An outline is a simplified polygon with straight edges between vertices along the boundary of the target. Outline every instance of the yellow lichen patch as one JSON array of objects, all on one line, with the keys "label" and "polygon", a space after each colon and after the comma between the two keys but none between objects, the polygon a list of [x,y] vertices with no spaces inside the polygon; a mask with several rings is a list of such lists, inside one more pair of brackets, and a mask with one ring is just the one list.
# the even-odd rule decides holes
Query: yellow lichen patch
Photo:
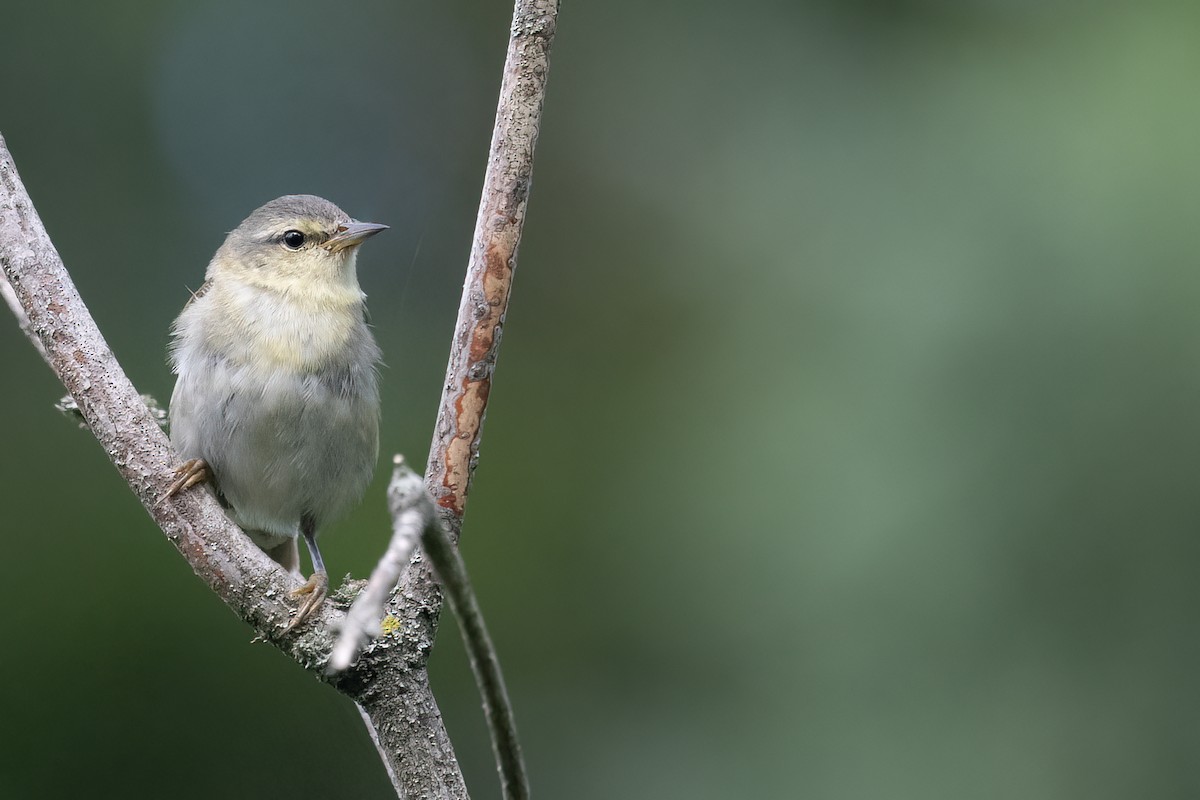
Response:
[{"label": "yellow lichen patch", "polygon": [[403,622],[393,615],[389,614],[381,621],[381,627],[383,635],[390,635],[400,629]]}]

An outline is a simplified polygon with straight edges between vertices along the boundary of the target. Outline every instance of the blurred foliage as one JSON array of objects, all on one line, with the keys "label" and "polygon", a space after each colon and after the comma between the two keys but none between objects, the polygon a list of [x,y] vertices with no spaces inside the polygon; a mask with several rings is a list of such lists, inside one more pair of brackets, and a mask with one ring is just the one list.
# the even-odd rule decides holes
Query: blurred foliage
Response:
[{"label": "blurred foliage", "polygon": [[[1197,269],[1199,9],[1193,3],[1035,3],[1027,0],[564,4],[529,216],[464,544],[510,683],[538,796],[574,798],[1063,798],[1194,797],[1200,793],[1196,712],[1200,418],[1200,273]],[[106,336],[140,390],[168,398],[167,330],[224,234],[251,209],[280,193],[313,191],[393,230],[364,249],[360,271],[386,358],[384,448],[420,463],[427,448],[472,227],[508,24],[504,3],[293,3],[12,3],[0,52],[0,125],[45,223]],[[0,797],[387,797],[388,785],[353,707],[250,635],[187,571],[88,437],[52,408],[62,391],[14,326],[0,326],[3,518],[9,652],[0,662]],[[431,671],[470,783],[481,798],[496,792],[476,694],[448,620]],[[323,539],[332,571],[365,575],[387,538],[383,468],[361,509]]]}]

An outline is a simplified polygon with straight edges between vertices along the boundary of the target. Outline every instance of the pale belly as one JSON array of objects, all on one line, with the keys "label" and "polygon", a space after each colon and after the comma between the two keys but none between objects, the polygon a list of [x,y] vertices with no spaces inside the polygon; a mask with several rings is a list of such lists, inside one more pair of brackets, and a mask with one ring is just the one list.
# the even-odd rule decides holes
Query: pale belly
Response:
[{"label": "pale belly", "polygon": [[374,472],[378,449],[378,396],[373,368],[368,364],[350,365],[326,379],[290,370],[276,371],[263,378],[263,372],[213,359],[204,370],[181,368],[170,408],[172,442],[183,458],[203,458],[209,465],[234,518],[246,531],[262,532],[254,538],[265,547],[297,535],[301,515],[311,515],[318,527],[345,514],[360,498]]}]

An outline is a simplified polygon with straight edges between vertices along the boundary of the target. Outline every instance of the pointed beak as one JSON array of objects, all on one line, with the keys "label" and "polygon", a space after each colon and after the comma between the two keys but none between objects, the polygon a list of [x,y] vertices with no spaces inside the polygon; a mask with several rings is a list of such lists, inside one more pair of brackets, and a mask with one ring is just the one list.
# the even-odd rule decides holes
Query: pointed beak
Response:
[{"label": "pointed beak", "polygon": [[332,252],[336,252],[359,245],[368,238],[388,228],[386,225],[362,222],[349,222],[339,226],[337,232],[326,242],[325,247]]}]

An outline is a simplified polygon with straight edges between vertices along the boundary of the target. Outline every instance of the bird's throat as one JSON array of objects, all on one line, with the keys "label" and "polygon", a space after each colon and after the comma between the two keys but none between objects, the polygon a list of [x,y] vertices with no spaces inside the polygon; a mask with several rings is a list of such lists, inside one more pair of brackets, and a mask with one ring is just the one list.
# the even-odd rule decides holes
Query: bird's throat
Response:
[{"label": "bird's throat", "polygon": [[243,284],[231,286],[229,292],[230,324],[228,330],[214,330],[209,333],[221,339],[223,347],[238,354],[242,361],[257,363],[264,367],[308,372],[322,368],[343,358],[354,332],[362,323],[363,296],[357,288],[324,285],[304,286],[295,283],[284,290]]}]

